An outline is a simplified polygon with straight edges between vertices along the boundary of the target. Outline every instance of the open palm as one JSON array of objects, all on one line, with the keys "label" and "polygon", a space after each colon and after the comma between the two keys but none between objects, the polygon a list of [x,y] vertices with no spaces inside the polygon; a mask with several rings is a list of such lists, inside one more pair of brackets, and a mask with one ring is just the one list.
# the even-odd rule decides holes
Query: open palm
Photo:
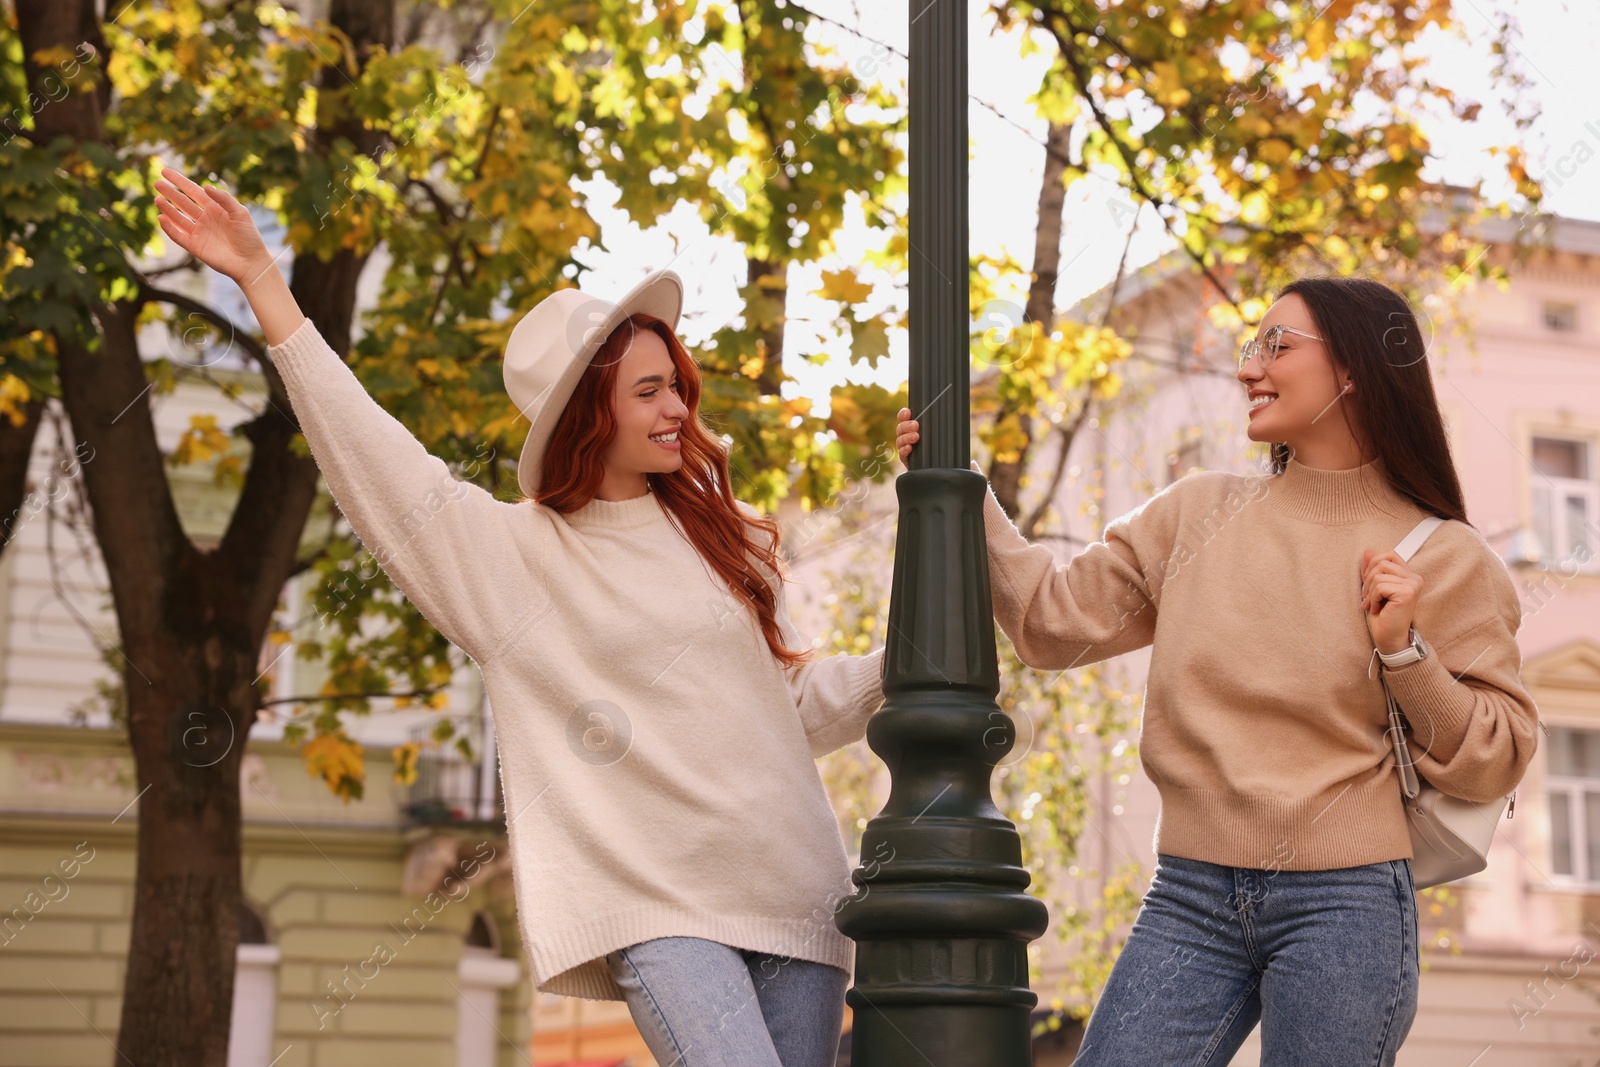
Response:
[{"label": "open palm", "polygon": [[248,211],[227,192],[214,186],[202,187],[170,168],[162,168],[163,180],[156,180],[158,220],[164,233],[179,246],[213,269],[239,282],[246,280],[246,273],[261,270],[269,260],[265,244]]}]

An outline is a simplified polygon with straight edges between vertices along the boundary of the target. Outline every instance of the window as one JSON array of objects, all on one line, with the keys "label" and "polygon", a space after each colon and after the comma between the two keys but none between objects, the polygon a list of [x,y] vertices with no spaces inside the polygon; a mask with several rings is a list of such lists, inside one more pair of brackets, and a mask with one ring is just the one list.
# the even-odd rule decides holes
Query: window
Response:
[{"label": "window", "polygon": [[1553,563],[1568,560],[1592,567],[1600,545],[1596,535],[1600,533],[1600,485],[1594,475],[1592,442],[1548,437],[1534,437],[1532,441],[1532,459],[1534,471],[1530,477],[1531,523],[1545,562]]},{"label": "window", "polygon": [[1558,332],[1576,332],[1578,328],[1578,309],[1574,303],[1546,301],[1541,309],[1543,322],[1547,329]]},{"label": "window", "polygon": [[1548,740],[1548,772],[1552,874],[1581,882],[1600,883],[1600,731],[1551,727]]}]

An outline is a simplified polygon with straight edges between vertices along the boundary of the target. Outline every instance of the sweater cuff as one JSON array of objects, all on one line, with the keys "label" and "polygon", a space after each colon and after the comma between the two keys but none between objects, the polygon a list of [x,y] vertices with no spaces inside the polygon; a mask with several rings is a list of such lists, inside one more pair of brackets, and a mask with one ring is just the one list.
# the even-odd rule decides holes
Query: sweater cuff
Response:
[{"label": "sweater cuff", "polygon": [[986,485],[983,518],[988,543],[993,544],[999,541],[1007,541],[1020,537],[1020,533],[1002,508],[991,485]]},{"label": "sweater cuff", "polygon": [[886,647],[881,647],[861,657],[862,661],[861,675],[858,681],[858,690],[852,702],[852,707],[863,708],[869,713],[876,710],[883,700],[882,683],[886,665]]},{"label": "sweater cuff", "polygon": [[1475,703],[1465,685],[1457,680],[1437,655],[1433,654],[1399,668],[1381,668],[1391,691],[1412,728],[1413,734],[1425,747],[1432,748],[1432,740],[1439,737],[1458,739],[1463,736],[1470,722]]},{"label": "sweater cuff", "polygon": [[330,355],[342,365],[343,363],[321,335],[310,318],[306,317],[298,327],[280,344],[268,346],[267,353],[272,363],[286,383],[293,382],[297,384],[306,380],[314,373],[313,364],[319,360],[324,360]]}]

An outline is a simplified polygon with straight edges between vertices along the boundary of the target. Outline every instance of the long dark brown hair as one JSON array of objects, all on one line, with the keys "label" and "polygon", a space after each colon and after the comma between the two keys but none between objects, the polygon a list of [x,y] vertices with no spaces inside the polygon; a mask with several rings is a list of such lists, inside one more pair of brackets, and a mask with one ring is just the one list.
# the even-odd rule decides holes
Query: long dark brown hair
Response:
[{"label": "long dark brown hair", "polygon": [[678,376],[680,396],[688,412],[678,431],[683,465],[675,472],[647,474],[647,483],[688,540],[742,604],[752,612],[773,655],[785,669],[812,658],[810,651],[787,649],[776,621],[776,593],[756,564],[766,567],[783,581],[778,559],[779,529],[774,519],[746,515],[737,505],[731,491],[726,450],[700,419],[701,375],[693,359],[665,320],[638,312],[616,327],[591,359],[554,428],[542,461],[537,502],[564,513],[579,509],[595,498],[604,476],[603,457],[617,430],[612,401],[621,360],[637,330],[650,329],[664,341]]},{"label": "long dark brown hair", "polygon": [[[1324,276],[1300,279],[1283,288],[1279,299],[1294,293],[1304,300],[1335,364],[1348,372],[1356,387],[1339,406],[1348,426],[1364,450],[1363,463],[1377,458],[1392,488],[1431,514],[1467,523],[1465,506],[1430,371],[1425,337],[1409,301],[1390,287],[1371,279]],[[1287,445],[1274,442],[1269,463],[1274,474],[1283,472],[1291,452]]]}]

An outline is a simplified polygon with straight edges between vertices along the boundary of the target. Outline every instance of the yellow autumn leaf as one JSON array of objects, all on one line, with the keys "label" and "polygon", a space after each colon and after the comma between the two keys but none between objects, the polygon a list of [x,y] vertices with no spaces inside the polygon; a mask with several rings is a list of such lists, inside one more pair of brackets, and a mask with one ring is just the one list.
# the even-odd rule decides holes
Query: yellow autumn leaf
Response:
[{"label": "yellow autumn leaf", "polygon": [[537,40],[541,39],[553,41],[560,40],[566,31],[567,25],[559,15],[547,14],[532,20],[528,30],[531,38]]},{"label": "yellow autumn leaf", "polygon": [[395,747],[392,751],[395,781],[408,785],[414,784],[417,777],[417,761],[421,743],[413,741]]},{"label": "yellow autumn leaf", "polygon": [[522,416],[519,412],[514,410],[506,415],[492,419],[483,424],[479,432],[485,440],[494,440],[512,428]]},{"label": "yellow autumn leaf", "polygon": [[213,470],[213,484],[219,486],[235,486],[242,485],[244,474],[242,457],[234,454],[225,454],[219,458]]},{"label": "yellow autumn leaf", "polygon": [[845,304],[852,305],[863,302],[871,295],[872,286],[862,281],[854,271],[846,269],[838,271],[824,271],[822,277],[822,286],[815,291],[817,296]]},{"label": "yellow autumn leaf", "polygon": [[365,774],[363,748],[359,743],[339,734],[324,734],[307,742],[301,749],[309,774],[322,778],[332,792],[348,801],[361,794]]},{"label": "yellow autumn leaf", "polygon": [[1258,192],[1253,191],[1246,194],[1241,200],[1241,206],[1240,217],[1244,222],[1256,225],[1264,223],[1271,217],[1272,209],[1267,197]]},{"label": "yellow autumn leaf", "polygon": [[76,54],[74,50],[65,46],[59,45],[36,50],[31,57],[34,63],[40,67],[51,67],[62,66],[74,58]]},{"label": "yellow autumn leaf", "polygon": [[1292,146],[1286,141],[1280,138],[1274,137],[1261,142],[1256,148],[1256,156],[1264,162],[1275,165],[1280,165],[1288,160],[1292,151]]},{"label": "yellow autumn leaf", "polygon": [[552,101],[558,105],[565,104],[579,98],[581,94],[577,81],[571,70],[556,60],[549,60],[546,67],[547,73],[551,76],[550,89]]},{"label": "yellow autumn leaf", "polygon": [[13,425],[20,427],[26,420],[26,416],[21,407],[30,399],[31,391],[24,381],[12,374],[7,373],[0,380],[0,413],[7,417]]},{"label": "yellow autumn leaf", "polygon": [[173,451],[172,461],[176,466],[204,462],[227,450],[230,437],[216,426],[216,416],[212,414],[191,414],[189,428],[184,431]]},{"label": "yellow autumn leaf", "polygon": [[1323,57],[1335,38],[1336,20],[1328,16],[1312,22],[1305,31],[1305,40],[1308,59],[1317,60]]},{"label": "yellow autumn leaf", "polygon": [[830,422],[841,424],[859,424],[864,420],[865,415],[860,405],[849,395],[841,392],[834,395],[830,398]]},{"label": "yellow autumn leaf", "polygon": [[1159,61],[1153,65],[1153,84],[1150,88],[1151,94],[1158,103],[1172,107],[1181,107],[1188,103],[1192,95],[1182,83],[1181,74],[1176,64],[1168,61]]}]

